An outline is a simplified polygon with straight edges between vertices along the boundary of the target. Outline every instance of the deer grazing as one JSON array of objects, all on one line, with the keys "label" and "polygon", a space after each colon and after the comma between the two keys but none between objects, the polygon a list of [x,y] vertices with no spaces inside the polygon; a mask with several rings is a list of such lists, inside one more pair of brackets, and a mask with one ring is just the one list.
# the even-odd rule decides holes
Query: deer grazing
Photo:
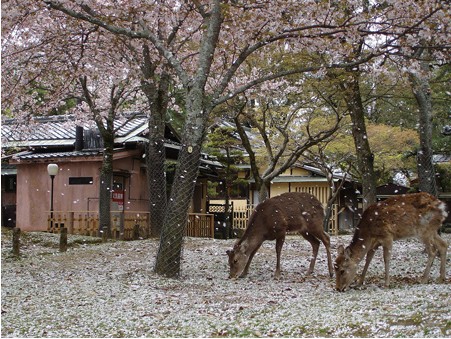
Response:
[{"label": "deer grazing", "polygon": [[277,259],[275,275],[276,279],[280,278],[280,257],[283,244],[285,240],[286,232],[291,231],[299,231],[304,238],[312,245],[313,253],[307,275],[313,272],[321,240],[326,248],[330,276],[333,277],[333,270],[330,249],[330,242],[329,235],[323,231],[323,225],[324,211],[322,205],[313,195],[306,193],[297,193],[293,192],[284,194],[266,200],[258,205],[250,217],[248,223],[247,228],[242,238],[237,241],[232,250],[227,251],[230,270],[229,278],[243,277],[247,275],[250,264],[255,254],[265,240],[276,240],[276,251]]},{"label": "deer grazing", "polygon": [[444,281],[446,260],[447,244],[437,233],[443,221],[447,217],[446,204],[427,193],[415,193],[392,197],[368,207],[363,214],[362,218],[356,229],[350,245],[345,249],[341,244],[338,248],[338,255],[335,262],[336,284],[337,290],[344,291],[353,282],[359,263],[366,254],[366,262],[358,283],[363,284],[365,274],[378,246],[383,246],[383,255],[385,266],[385,286],[389,287],[389,267],[393,241],[406,238],[415,237],[424,244],[428,257],[427,264],[421,282],[426,284],[433,261],[438,251],[441,261],[439,281]]}]

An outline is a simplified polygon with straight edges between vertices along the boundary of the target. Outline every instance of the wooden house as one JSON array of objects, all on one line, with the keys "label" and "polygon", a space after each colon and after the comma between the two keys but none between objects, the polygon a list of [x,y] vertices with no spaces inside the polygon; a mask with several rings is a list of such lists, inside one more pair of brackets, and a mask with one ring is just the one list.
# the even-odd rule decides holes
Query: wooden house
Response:
[{"label": "wooden house", "polygon": [[[313,166],[307,165],[298,165],[291,168],[272,180],[268,193],[269,197],[273,197],[288,192],[306,192],[315,196],[325,207],[330,195],[330,188],[325,174],[319,169]],[[359,203],[360,185],[358,182],[345,178],[342,174],[338,173],[334,175],[334,184],[337,185],[341,180],[345,180],[339,195],[332,208],[332,219],[328,231],[332,234],[338,234],[339,231],[347,231],[352,229],[359,220],[359,213],[358,209]],[[254,180],[251,176],[249,166],[243,165],[238,176],[247,179],[247,184],[240,184],[241,187],[235,189],[236,195],[232,196],[231,202],[233,205],[233,227],[236,229],[245,229],[248,218],[253,209],[259,202]],[[216,205],[224,203],[223,195],[224,187],[219,186],[217,190],[218,196],[208,201],[207,209],[210,204]]]},{"label": "wooden house", "polygon": [[[49,225],[71,227],[77,228],[81,222],[87,223],[91,233],[97,231],[98,222],[99,188],[99,177],[103,156],[103,150],[99,134],[89,123],[77,127],[70,116],[54,116],[56,117],[35,118],[24,133],[13,119],[2,122],[2,146],[4,154],[10,154],[6,157],[7,163],[2,160],[2,180],[2,190],[9,195],[2,195],[2,210],[12,210],[14,205],[17,211],[15,222],[5,223],[9,226],[15,226],[27,231],[44,231],[49,229]],[[146,178],[145,148],[147,128],[147,117],[137,116],[125,123],[119,121],[115,122],[119,129],[116,135],[113,162],[113,185],[111,191],[112,228],[124,231],[124,222],[133,225],[147,223],[148,207],[148,193]],[[191,212],[205,211],[206,201],[206,177],[216,176],[215,168],[219,164],[205,155],[201,161],[200,175],[197,181]],[[177,134],[167,125],[165,139],[166,154],[168,161],[176,159],[180,146]],[[58,171],[52,182],[47,172],[47,166],[52,163],[58,165]],[[53,210],[50,216],[50,209],[53,202]]]}]

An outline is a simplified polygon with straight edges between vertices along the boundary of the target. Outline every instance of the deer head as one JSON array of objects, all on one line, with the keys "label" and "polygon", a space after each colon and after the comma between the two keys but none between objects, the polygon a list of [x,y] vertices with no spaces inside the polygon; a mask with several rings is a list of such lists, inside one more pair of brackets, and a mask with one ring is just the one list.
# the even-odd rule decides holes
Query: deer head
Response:
[{"label": "deer head", "polygon": [[345,249],[343,245],[338,246],[338,255],[335,261],[334,267],[336,276],[336,289],[339,291],[344,291],[353,281],[356,274],[358,264],[352,259],[351,254],[351,250],[348,248]]},{"label": "deer head", "polygon": [[249,257],[250,256],[246,255],[247,244],[248,243],[244,242],[240,244],[236,244],[232,250],[227,250],[226,252],[228,256],[228,260],[230,268],[229,278],[236,278],[240,276],[243,272],[245,268],[248,261]]}]

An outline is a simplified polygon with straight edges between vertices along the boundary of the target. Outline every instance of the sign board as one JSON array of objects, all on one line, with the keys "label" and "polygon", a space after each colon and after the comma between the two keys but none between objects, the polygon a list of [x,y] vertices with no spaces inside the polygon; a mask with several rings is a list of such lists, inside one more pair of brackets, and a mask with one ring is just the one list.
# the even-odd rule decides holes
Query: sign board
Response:
[{"label": "sign board", "polygon": [[112,201],[117,203],[123,205],[124,201],[124,191],[115,191],[113,192],[112,193]]}]

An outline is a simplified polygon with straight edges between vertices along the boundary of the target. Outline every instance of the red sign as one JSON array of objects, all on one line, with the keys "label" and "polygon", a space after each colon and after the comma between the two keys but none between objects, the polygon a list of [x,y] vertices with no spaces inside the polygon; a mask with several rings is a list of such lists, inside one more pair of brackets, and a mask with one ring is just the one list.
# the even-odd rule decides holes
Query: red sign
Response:
[{"label": "red sign", "polygon": [[112,193],[112,201],[115,202],[120,203],[118,204],[123,204],[124,198],[124,191],[115,191],[113,192]]}]

